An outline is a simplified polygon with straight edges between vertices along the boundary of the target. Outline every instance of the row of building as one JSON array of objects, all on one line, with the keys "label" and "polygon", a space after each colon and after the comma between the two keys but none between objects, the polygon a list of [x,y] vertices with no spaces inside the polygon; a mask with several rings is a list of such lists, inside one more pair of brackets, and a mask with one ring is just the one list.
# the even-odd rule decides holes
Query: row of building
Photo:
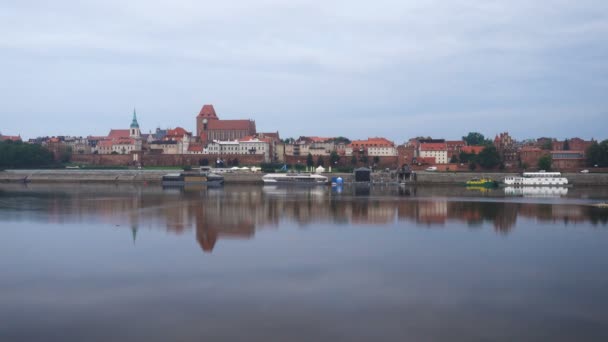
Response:
[{"label": "row of building", "polygon": [[[345,159],[359,160],[364,156],[376,159],[389,158],[398,160],[398,164],[419,165],[437,165],[458,163],[461,154],[479,154],[485,146],[470,146],[463,140],[452,140],[425,138],[414,138],[401,145],[382,137],[373,137],[363,140],[351,140],[341,137],[302,136],[296,139],[281,140],[278,132],[263,133],[257,131],[255,121],[251,119],[229,120],[220,119],[212,104],[205,104],[195,117],[196,129],[194,133],[181,127],[166,129],[157,128],[154,132],[142,133],[134,109],[130,126],[123,129],[111,129],[106,136],[36,138],[29,142],[43,144],[57,155],[67,151],[74,154],[132,154],[136,153],[180,155],[184,154],[201,155],[218,155],[238,158],[239,155],[254,155],[266,162],[284,162],[290,158],[305,158],[310,155],[316,158],[328,156],[334,154]],[[505,132],[496,135],[493,142],[506,168],[536,167],[541,156],[551,154],[555,168],[575,168],[584,166],[586,149],[594,142],[576,138],[563,141],[547,138],[518,142]],[[0,136],[0,140],[20,140],[20,137]]]}]

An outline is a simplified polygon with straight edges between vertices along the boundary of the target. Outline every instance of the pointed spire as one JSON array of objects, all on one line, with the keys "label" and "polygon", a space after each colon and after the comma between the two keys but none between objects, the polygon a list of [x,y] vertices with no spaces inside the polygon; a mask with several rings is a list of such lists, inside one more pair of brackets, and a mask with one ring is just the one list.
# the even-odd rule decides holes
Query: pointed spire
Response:
[{"label": "pointed spire", "polygon": [[132,122],[130,127],[133,128],[139,128],[139,124],[138,124],[136,115],[136,111],[135,106],[133,112],[133,117]]}]

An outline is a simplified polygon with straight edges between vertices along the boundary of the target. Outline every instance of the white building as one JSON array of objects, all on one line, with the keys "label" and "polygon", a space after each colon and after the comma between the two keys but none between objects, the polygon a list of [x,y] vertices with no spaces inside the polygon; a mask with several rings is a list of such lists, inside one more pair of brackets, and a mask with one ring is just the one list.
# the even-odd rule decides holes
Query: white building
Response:
[{"label": "white building", "polygon": [[419,149],[418,156],[424,158],[435,158],[435,164],[447,164],[449,161],[448,156],[447,145],[444,143],[423,143],[419,145]]}]

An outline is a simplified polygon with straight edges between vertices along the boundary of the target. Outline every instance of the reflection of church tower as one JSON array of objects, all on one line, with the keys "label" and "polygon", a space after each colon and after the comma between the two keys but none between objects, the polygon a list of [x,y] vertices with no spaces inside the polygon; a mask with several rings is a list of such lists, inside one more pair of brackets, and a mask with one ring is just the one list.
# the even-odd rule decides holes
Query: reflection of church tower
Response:
[{"label": "reflection of church tower", "polygon": [[133,112],[133,117],[132,122],[130,126],[130,137],[133,138],[141,138],[141,134],[139,126],[136,115],[136,113],[135,108]]}]

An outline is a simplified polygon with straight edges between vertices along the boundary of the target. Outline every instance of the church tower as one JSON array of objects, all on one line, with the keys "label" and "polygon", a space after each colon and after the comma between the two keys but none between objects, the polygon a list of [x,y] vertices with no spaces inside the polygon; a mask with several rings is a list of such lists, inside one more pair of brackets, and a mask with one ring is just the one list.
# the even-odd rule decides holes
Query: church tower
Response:
[{"label": "church tower", "polygon": [[130,137],[133,138],[141,138],[141,134],[138,122],[137,123],[136,111],[134,107],[132,122],[130,126]]}]

